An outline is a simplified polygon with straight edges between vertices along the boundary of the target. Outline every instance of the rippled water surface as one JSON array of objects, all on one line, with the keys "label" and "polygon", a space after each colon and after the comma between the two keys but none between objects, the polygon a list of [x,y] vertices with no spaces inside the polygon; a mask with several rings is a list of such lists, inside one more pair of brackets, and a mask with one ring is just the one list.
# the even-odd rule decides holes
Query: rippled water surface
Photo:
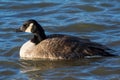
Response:
[{"label": "rippled water surface", "polygon": [[114,54],[120,55],[120,4],[120,0],[38,0],[28,0],[30,1],[25,0],[19,1],[21,0],[1,0],[0,3],[0,80],[120,80],[120,57],[100,58],[85,59],[66,61],[62,60],[56,61],[43,60],[35,61],[28,61],[20,60],[19,57],[19,49],[21,45],[29,39],[30,39],[31,35],[30,34],[22,33],[16,33],[15,30],[17,28],[25,21],[29,19],[34,19],[38,21],[43,27],[46,31],[46,34],[58,33],[62,33],[76,36],[80,36],[102,44],[104,44],[115,50]]}]

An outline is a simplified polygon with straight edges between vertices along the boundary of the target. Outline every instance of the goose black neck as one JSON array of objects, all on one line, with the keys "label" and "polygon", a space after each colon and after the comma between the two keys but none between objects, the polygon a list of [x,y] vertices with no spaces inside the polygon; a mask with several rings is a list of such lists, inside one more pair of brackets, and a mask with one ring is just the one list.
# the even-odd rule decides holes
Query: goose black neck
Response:
[{"label": "goose black neck", "polygon": [[31,42],[35,43],[36,45],[42,41],[42,40],[46,39],[46,36],[44,32],[38,32],[34,33],[34,36],[31,40]]}]

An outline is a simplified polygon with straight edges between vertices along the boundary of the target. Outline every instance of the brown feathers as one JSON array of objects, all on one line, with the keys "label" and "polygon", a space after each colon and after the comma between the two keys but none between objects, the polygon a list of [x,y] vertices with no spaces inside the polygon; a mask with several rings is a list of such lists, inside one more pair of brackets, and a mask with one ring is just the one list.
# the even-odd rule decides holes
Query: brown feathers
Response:
[{"label": "brown feathers", "polygon": [[85,39],[84,39],[76,37],[64,35],[55,35],[57,34],[48,36],[48,38],[42,41],[37,45],[36,46],[34,50],[33,50],[31,54],[33,54],[35,55],[31,57],[37,58],[41,58],[56,59],[75,59],[82,58],[86,56],[93,56],[97,55],[102,56],[110,56],[110,55],[107,51],[108,48],[104,46],[90,41],[91,40]]}]

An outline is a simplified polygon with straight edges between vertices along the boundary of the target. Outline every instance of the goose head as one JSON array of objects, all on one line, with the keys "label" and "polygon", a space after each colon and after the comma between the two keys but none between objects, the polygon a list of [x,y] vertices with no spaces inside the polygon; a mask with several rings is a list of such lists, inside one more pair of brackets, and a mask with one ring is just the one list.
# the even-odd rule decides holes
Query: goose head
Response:
[{"label": "goose head", "polygon": [[30,40],[34,41],[38,41],[36,42],[38,43],[46,38],[46,36],[43,28],[42,27],[36,20],[31,19],[26,21],[25,21],[22,26],[18,29],[15,31],[20,32],[26,32],[34,34],[34,35],[33,39]]},{"label": "goose head", "polygon": [[18,29],[16,30],[19,32],[26,32],[31,33],[44,32],[44,30],[41,26],[36,20],[31,19],[26,21],[25,21],[22,26]]}]

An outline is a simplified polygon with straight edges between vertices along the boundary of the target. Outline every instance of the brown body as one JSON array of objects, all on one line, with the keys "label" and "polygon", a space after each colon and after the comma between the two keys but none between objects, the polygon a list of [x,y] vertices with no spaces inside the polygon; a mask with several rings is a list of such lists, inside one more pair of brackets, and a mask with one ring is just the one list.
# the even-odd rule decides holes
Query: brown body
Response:
[{"label": "brown body", "polygon": [[27,58],[40,58],[55,59],[75,59],[82,58],[86,56],[108,56],[112,55],[110,54],[105,50],[108,50],[108,48],[104,46],[91,41],[87,39],[84,39],[76,37],[63,35],[50,35],[52,36],[48,36],[48,38],[42,41],[34,47],[32,51],[28,54],[29,57]]}]

